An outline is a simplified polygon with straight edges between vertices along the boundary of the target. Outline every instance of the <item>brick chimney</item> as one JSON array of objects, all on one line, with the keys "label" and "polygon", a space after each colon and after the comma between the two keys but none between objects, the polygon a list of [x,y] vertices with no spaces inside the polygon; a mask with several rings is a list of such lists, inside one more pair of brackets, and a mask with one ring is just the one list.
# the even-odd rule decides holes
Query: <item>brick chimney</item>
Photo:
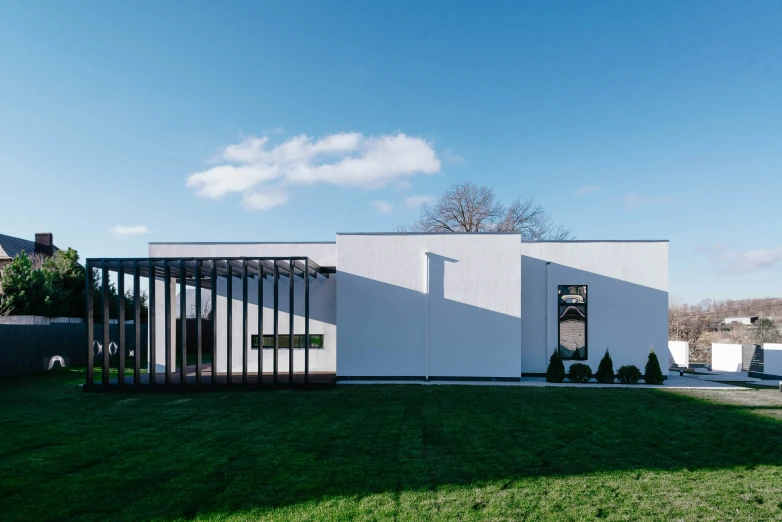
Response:
[{"label": "brick chimney", "polygon": [[39,253],[48,256],[52,256],[54,254],[53,233],[35,233],[35,253]]}]

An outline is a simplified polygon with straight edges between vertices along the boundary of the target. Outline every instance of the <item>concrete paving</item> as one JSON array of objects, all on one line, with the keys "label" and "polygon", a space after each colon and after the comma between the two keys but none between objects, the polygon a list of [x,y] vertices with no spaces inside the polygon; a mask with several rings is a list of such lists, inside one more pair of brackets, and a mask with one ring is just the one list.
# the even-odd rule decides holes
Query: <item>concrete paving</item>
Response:
[{"label": "concrete paving", "polygon": [[618,384],[602,384],[594,382],[585,384],[567,383],[547,383],[543,377],[522,377],[520,381],[449,381],[399,380],[338,380],[337,385],[350,385],[359,384],[363,385],[382,384],[436,385],[502,386],[543,387],[609,388],[624,388],[647,389],[653,388],[666,389],[727,389],[731,390],[748,389],[743,387],[700,379],[670,375],[664,385],[652,385],[638,384],[634,385]]}]

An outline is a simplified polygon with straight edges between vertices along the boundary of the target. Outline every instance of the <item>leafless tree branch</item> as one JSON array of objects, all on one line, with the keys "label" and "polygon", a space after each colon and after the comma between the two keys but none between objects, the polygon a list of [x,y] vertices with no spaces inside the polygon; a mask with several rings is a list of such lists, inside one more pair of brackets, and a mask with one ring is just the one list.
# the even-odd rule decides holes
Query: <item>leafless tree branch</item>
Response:
[{"label": "leafless tree branch", "polygon": [[572,238],[572,232],[560,225],[554,225],[548,212],[532,198],[518,198],[508,207],[499,202],[493,189],[485,186],[479,187],[470,181],[453,185],[432,204],[428,204],[421,207],[419,219],[411,225],[398,226],[396,231],[405,232],[519,232],[524,240],[560,240]]}]

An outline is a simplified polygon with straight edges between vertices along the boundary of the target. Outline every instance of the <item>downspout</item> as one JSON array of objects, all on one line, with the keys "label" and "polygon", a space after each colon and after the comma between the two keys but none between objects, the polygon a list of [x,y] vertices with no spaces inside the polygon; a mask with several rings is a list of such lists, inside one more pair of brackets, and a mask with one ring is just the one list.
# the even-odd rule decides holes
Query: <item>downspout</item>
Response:
[{"label": "downspout", "polygon": [[426,260],[426,266],[425,283],[426,291],[425,314],[425,380],[429,381],[429,349],[430,339],[429,310],[430,302],[429,298],[430,290],[430,259],[429,252],[425,252]]}]

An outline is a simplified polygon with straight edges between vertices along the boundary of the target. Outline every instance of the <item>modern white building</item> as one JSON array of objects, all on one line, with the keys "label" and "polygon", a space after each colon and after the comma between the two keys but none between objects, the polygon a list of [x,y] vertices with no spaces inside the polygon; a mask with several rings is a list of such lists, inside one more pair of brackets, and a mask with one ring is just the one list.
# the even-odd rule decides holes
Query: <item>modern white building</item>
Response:
[{"label": "modern white building", "polygon": [[[545,374],[550,354],[556,349],[569,361],[585,362],[595,371],[606,349],[610,350],[615,368],[629,363],[644,369],[650,347],[654,347],[664,373],[668,368],[668,241],[557,241],[525,242],[515,233],[338,233],[334,242],[288,243],[149,243],[150,259],[305,258],[329,271],[329,277],[307,278],[308,287],[295,277],[278,279],[277,308],[273,310],[274,284],[249,284],[244,295],[241,277],[231,278],[231,329],[228,325],[228,278],[217,278],[214,366],[218,373],[227,372],[230,351],[230,373],[258,371],[260,354],[264,374],[276,368],[281,374],[289,371],[290,298],[293,294],[293,371],[304,371],[306,351],[309,371],[332,373],[343,379],[389,378],[470,379],[518,380],[521,376]],[[166,317],[164,293],[166,279],[155,279],[155,317]],[[157,371],[166,367],[165,336],[155,336]],[[304,350],[305,291],[308,297],[309,350]],[[265,277],[259,261],[256,281]],[[247,336],[227,332],[242,332],[246,324]],[[176,290],[166,293],[176,300]],[[257,316],[260,301],[263,317]]]}]

